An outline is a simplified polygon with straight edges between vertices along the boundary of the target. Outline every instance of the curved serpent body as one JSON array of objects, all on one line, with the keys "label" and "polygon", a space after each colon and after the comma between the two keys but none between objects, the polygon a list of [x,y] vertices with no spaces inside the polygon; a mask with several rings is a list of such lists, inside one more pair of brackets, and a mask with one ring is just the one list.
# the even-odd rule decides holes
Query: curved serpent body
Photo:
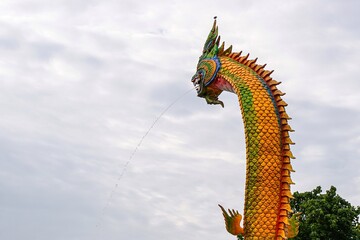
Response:
[{"label": "curved serpent body", "polygon": [[239,53],[232,53],[232,46],[224,51],[224,43],[219,47],[220,39],[215,19],[213,27],[204,46],[203,53],[199,60],[196,73],[192,79],[199,97],[205,98],[208,104],[223,104],[218,98],[222,91],[229,91],[237,94],[244,122],[246,142],[246,174],[244,220],[243,228],[239,225],[242,217],[238,212],[233,210],[228,213],[222,208],[225,219],[227,230],[234,235],[242,235],[247,239],[285,239],[296,235],[297,227],[296,223],[288,218],[291,211],[289,200],[292,196],[289,185],[293,183],[289,175],[293,170],[289,160],[293,157],[289,145],[294,143],[289,139],[289,131],[292,131],[288,123],[289,118],[285,111],[286,103],[280,98],[284,94],[275,87],[280,83],[270,77],[271,72],[264,69],[265,65],[257,65],[256,60],[248,60],[248,56],[243,56]]}]

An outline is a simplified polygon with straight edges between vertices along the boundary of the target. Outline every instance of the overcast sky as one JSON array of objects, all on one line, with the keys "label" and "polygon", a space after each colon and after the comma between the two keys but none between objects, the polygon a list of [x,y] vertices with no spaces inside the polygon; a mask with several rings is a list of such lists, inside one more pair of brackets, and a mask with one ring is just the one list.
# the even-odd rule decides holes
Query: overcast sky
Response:
[{"label": "overcast sky", "polygon": [[[292,134],[295,172],[292,176],[294,182],[293,191],[309,191],[320,185],[325,191],[333,184],[340,195],[354,205],[360,205],[360,54],[360,2],[356,0],[335,1],[317,0],[277,1],[213,0],[203,1],[49,0],[0,0],[0,239],[67,240],[172,239],[176,240],[229,239],[217,203],[243,211],[245,171],[245,149],[243,125],[236,95],[224,92],[219,98],[225,102],[225,108],[208,105],[192,91],[177,101],[155,125],[143,140],[135,155],[131,157],[139,142],[160,114],[176,99],[192,88],[191,79],[215,15],[218,16],[219,33],[227,45],[232,44],[235,51],[243,51],[275,71],[272,76],[283,83],[278,88],[286,92],[287,112],[294,119],[289,123],[296,132]],[[127,170],[121,178],[125,166]]]}]

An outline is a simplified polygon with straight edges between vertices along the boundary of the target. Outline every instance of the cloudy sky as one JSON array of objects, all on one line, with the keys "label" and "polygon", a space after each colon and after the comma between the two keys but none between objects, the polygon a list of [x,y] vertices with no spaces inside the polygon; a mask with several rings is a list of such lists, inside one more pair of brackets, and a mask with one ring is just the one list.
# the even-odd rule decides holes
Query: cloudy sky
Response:
[{"label": "cloudy sky", "polygon": [[[37,240],[168,239],[180,240],[211,239],[230,239],[224,228],[223,220],[217,204],[243,211],[245,168],[245,150],[243,126],[236,96],[227,92],[221,95],[225,108],[208,105],[192,91],[181,98],[157,121],[158,116],[171,104],[192,87],[191,80],[204,42],[213,22],[213,16],[217,15],[220,34],[227,44],[233,44],[235,51],[243,51],[275,71],[272,76],[283,83],[278,87],[288,94],[283,98],[288,102],[287,112],[293,119],[290,124],[297,131],[292,134],[294,156],[294,191],[308,191],[320,185],[325,191],[332,185],[336,186],[339,194],[354,205],[360,205],[360,77],[360,29],[360,2],[356,0],[336,1],[317,0],[278,1],[222,0],[197,1],[63,0],[1,0],[0,8],[0,238],[16,240],[31,239]],[[136,154],[132,155],[141,140]],[[143,138],[151,126],[151,131]]]}]

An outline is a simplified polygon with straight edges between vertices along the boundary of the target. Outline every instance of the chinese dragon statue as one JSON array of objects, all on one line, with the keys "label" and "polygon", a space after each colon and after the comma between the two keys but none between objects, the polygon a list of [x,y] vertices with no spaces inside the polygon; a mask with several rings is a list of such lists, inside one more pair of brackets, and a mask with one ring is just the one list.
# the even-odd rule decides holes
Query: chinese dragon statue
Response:
[{"label": "chinese dragon statue", "polygon": [[276,88],[279,83],[270,77],[272,72],[264,69],[265,65],[256,64],[257,59],[249,60],[249,54],[242,56],[240,52],[232,52],[232,46],[226,49],[224,47],[224,41],[220,46],[220,38],[215,17],[213,26],[204,45],[203,51],[198,63],[196,72],[191,80],[197,92],[198,97],[204,98],[208,104],[219,104],[224,108],[224,103],[217,98],[224,91],[229,91],[237,94],[242,114],[244,124],[246,141],[246,179],[243,228],[240,224],[242,217],[238,211],[232,210],[227,211],[220,205],[224,218],[227,231],[236,236],[243,236],[246,240],[265,239],[272,239],[281,240],[296,237],[298,229],[297,215],[291,216],[290,198],[293,198],[289,187],[293,183],[289,174],[294,171],[289,160],[294,158],[289,146],[293,144],[289,136],[289,132],[293,131],[288,124],[289,117],[285,110],[286,103],[280,98],[285,94]]}]

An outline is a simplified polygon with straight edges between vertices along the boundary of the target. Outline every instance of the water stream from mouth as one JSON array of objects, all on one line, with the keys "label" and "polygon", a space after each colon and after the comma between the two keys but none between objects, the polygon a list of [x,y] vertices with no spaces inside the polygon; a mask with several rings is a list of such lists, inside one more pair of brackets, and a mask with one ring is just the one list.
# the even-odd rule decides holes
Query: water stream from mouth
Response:
[{"label": "water stream from mouth", "polygon": [[130,155],[127,161],[123,166],[121,171],[117,178],[110,194],[102,210],[97,222],[96,227],[98,230],[101,226],[103,217],[104,217],[105,213],[108,208],[115,193],[117,188],[118,188],[120,182],[127,170],[129,165],[132,161],[135,155],[139,149],[144,140],[148,135],[150,132],[154,127],[167,111],[186,95],[196,88],[193,87],[192,88],[186,91],[180,95],[169,104],[156,118],[145,133],[141,138],[136,146]]}]

